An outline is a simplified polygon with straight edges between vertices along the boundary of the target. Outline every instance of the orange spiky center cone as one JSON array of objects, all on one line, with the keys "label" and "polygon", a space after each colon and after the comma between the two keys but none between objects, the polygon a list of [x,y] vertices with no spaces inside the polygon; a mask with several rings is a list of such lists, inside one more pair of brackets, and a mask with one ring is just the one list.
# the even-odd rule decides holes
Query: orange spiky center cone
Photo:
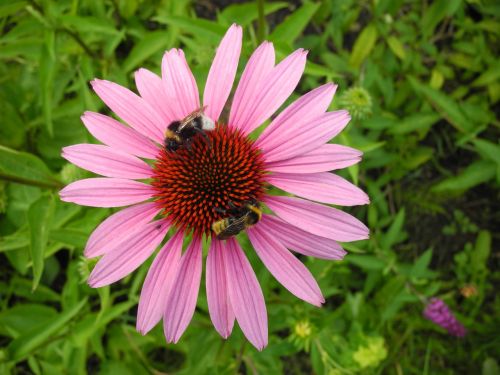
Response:
[{"label": "orange spiky center cone", "polygon": [[237,130],[221,124],[217,124],[214,130],[206,133],[211,142],[207,142],[201,135],[195,135],[190,148],[184,146],[174,152],[162,149],[155,163],[153,180],[152,184],[156,191],[155,200],[163,209],[162,214],[172,221],[177,228],[186,232],[191,231],[198,235],[209,234],[213,223],[222,218],[221,212],[216,212],[216,208],[226,209],[230,208],[230,202],[236,206],[240,206],[251,200],[260,201],[264,193],[264,163],[259,149],[254,146],[253,142]]}]

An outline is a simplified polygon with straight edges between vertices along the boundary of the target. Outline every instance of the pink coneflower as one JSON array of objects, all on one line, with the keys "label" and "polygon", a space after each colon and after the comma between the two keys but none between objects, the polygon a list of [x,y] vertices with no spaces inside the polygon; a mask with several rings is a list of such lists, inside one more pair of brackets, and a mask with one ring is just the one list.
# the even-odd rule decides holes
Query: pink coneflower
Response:
[{"label": "pink coneflower", "polygon": [[[267,345],[267,314],[262,291],[249,262],[235,236],[223,241],[215,238],[211,224],[225,217],[222,211],[254,201],[273,212],[263,214],[261,220],[246,232],[259,257],[277,280],[298,297],[319,307],[325,300],[311,273],[288,249],[306,255],[326,259],[342,259],[346,253],[336,241],[353,241],[368,238],[368,229],[360,221],[340,210],[323,204],[356,205],[369,203],[366,194],[344,179],[330,172],[359,162],[362,153],[349,147],[326,143],[346,126],[350,118],[346,111],[326,112],[336,90],[336,85],[328,83],[304,95],[282,111],[254,142],[247,136],[275,113],[297,86],[306,64],[306,51],[299,49],[276,65],[273,44],[263,42],[251,56],[236,89],[228,120],[221,121],[220,116],[230,94],[237,69],[242,40],[242,27],[232,25],[221,42],[209,72],[201,105],[197,85],[181,50],[173,49],[165,53],[162,63],[162,78],[143,68],[134,75],[140,96],[110,81],[94,80],[91,85],[99,96],[128,126],[102,114],[86,112],[82,119],[88,131],[106,145],[82,144],[65,148],[62,155],[75,165],[106,177],[83,179],[69,185],[60,192],[61,200],[94,207],[130,206],[107,218],[91,235],[85,249],[86,257],[102,256],[89,278],[89,286],[100,287],[118,281],[140,266],[162,242],[170,228],[176,232],[160,249],[147,275],[140,298],[136,328],[144,335],[163,318],[166,342],[177,342],[189,324],[195,309],[202,271],[202,240],[210,241],[206,263],[206,289],[210,316],[217,331],[225,338],[230,335],[235,319],[250,342],[259,350]],[[209,139],[196,135],[189,147],[181,147],[175,152],[167,151],[164,146],[166,127],[200,108],[216,123],[214,130],[205,132]],[[272,185],[297,197],[270,194],[267,185]],[[191,234],[191,242],[183,253],[183,239]]]},{"label": "pink coneflower", "polygon": [[426,306],[423,314],[425,318],[431,321],[445,329],[449,334],[458,337],[464,337],[466,334],[466,330],[462,324],[458,321],[444,301],[438,298],[432,298]]}]

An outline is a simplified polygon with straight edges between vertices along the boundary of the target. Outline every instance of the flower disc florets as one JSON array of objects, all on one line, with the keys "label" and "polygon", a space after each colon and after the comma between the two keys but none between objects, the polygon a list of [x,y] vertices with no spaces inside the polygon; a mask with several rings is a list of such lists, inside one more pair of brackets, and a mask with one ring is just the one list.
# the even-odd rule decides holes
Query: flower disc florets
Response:
[{"label": "flower disc florets", "polygon": [[215,208],[226,209],[230,208],[230,202],[237,206],[254,199],[259,201],[263,194],[263,179],[264,173],[263,162],[260,151],[254,146],[252,141],[238,131],[225,125],[217,124],[216,129],[207,133],[210,143],[200,136],[195,138],[189,147],[185,146],[173,153],[163,149],[160,153],[154,167],[155,172],[152,184],[157,192],[155,198],[163,209],[163,214],[170,219],[180,229],[187,231],[193,230],[197,234],[209,233],[214,222],[222,218],[221,214],[217,212]]}]

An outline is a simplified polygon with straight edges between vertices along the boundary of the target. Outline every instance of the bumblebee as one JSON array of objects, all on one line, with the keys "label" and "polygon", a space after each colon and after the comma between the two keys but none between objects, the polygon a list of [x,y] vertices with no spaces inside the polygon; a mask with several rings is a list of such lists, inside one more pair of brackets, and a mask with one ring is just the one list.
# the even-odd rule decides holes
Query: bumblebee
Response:
[{"label": "bumblebee", "polygon": [[211,131],[215,129],[215,123],[203,113],[205,107],[203,107],[193,112],[180,121],[173,121],[168,126],[165,135],[165,146],[167,151],[174,152],[184,145],[189,148],[193,139],[196,134],[201,134],[209,145],[210,143],[209,139],[205,132],[206,131]]},{"label": "bumblebee", "polygon": [[262,212],[257,202],[255,201],[250,201],[245,203],[240,207],[236,207],[231,201],[229,204],[230,208],[227,210],[216,208],[215,211],[227,216],[223,219],[219,220],[212,224],[212,229],[215,233],[217,238],[220,240],[225,240],[238,234],[242,231],[258,223],[262,216]]}]

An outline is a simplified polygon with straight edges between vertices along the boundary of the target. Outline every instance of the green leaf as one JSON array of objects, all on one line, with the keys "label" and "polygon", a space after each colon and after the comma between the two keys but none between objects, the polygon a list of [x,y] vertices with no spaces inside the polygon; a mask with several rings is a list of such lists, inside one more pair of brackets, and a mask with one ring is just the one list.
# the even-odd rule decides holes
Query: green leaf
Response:
[{"label": "green leaf", "polygon": [[490,357],[487,357],[484,361],[482,365],[482,371],[481,375],[500,375],[500,368],[497,362],[494,358]]},{"label": "green leaf", "polygon": [[32,290],[32,280],[21,278],[14,276],[10,281],[10,285],[12,288],[13,293],[17,296],[30,300],[32,302],[41,302],[45,303],[49,302],[54,303],[60,303],[60,298],[59,294],[41,283],[38,288],[34,293]]},{"label": "green leaf", "polygon": [[390,36],[387,38],[387,42],[392,52],[398,57],[402,60],[406,60],[406,53],[403,45],[399,39],[394,36]]},{"label": "green leaf", "polygon": [[20,336],[11,342],[7,347],[7,351],[8,359],[15,362],[19,362],[35,352],[38,348],[54,338],[57,333],[66,327],[68,322],[76,316],[79,312],[87,303],[87,299],[85,298],[79,303],[71,308],[63,312],[45,324],[36,328],[29,332]]},{"label": "green leaf", "polygon": [[83,17],[74,15],[66,15],[62,18],[63,24],[64,24],[84,34],[93,33],[101,35],[116,35],[120,33],[115,27],[112,21],[111,22],[112,18],[100,18],[88,16]]},{"label": "green leaf", "polygon": [[68,246],[79,248],[83,248],[88,240],[88,232],[82,230],[69,228],[62,228],[60,229],[56,229],[51,231],[49,236],[50,240],[60,242]]},{"label": "green leaf", "polygon": [[364,255],[348,254],[345,259],[351,263],[356,265],[366,270],[381,270],[385,267],[385,263],[380,259],[375,257],[376,256]]},{"label": "green leaf", "polygon": [[455,176],[447,178],[431,188],[432,192],[464,191],[482,183],[484,183],[494,178],[497,171],[497,167],[495,163],[487,160],[480,160],[482,161],[477,161],[471,164],[460,173]]},{"label": "green leaf", "polygon": [[28,246],[30,242],[26,228],[24,228],[11,235],[5,236],[0,237],[0,253],[3,252],[19,249]]},{"label": "green leaf", "polygon": [[12,104],[5,98],[0,95],[0,112],[2,115],[2,122],[0,128],[0,138],[4,146],[18,148],[23,144],[25,136],[25,124],[13,104]]},{"label": "green leaf", "polygon": [[349,64],[356,69],[358,69],[371,52],[376,42],[378,36],[378,32],[375,24],[371,23],[365,27],[356,40],[349,60]]},{"label": "green leaf", "polygon": [[305,69],[305,74],[307,75],[325,77],[329,80],[331,80],[336,77],[339,77],[340,75],[331,69],[322,65],[316,64],[308,60]]},{"label": "green leaf", "polygon": [[396,244],[401,237],[401,234],[403,230],[403,226],[405,219],[405,210],[403,207],[398,213],[395,218],[388,230],[383,237],[380,242],[382,248],[388,250],[395,244]]},{"label": "green leaf", "polygon": [[40,77],[40,97],[41,97],[44,120],[48,132],[52,137],[53,133],[52,111],[53,113],[53,101],[54,81],[56,73],[56,68],[55,51],[54,47],[55,43],[55,35],[54,31],[47,31],[45,35],[45,43],[42,47],[42,51],[40,55],[40,62],[39,60],[40,67],[39,71]]},{"label": "green leaf", "polygon": [[406,134],[415,131],[420,130],[425,131],[437,122],[440,118],[440,116],[433,112],[424,112],[420,113],[413,114],[401,120],[397,126],[393,126],[389,128],[389,133],[396,134]]},{"label": "green leaf", "polygon": [[420,278],[425,276],[428,267],[432,258],[432,249],[430,249],[426,251],[414,262],[410,272],[411,277],[416,278]]},{"label": "green leaf", "polygon": [[57,313],[53,307],[41,304],[30,303],[28,304],[18,304],[0,313],[0,334],[16,338],[23,334],[25,334],[31,330],[55,317]]},{"label": "green leaf", "polygon": [[161,31],[157,31],[153,32],[150,32],[140,39],[137,44],[135,44],[123,64],[123,69],[128,72],[137,67],[147,59],[154,54],[162,50],[167,48],[168,38],[168,33]]},{"label": "green leaf", "polygon": [[[224,8],[218,17],[219,21],[225,20],[227,24],[236,23],[244,27],[248,25],[254,21],[258,18],[258,10],[255,2],[249,2],[248,3],[238,4],[232,4]],[[285,8],[288,4],[285,2],[273,2],[264,4],[264,14],[267,15],[272,13],[280,9]]]},{"label": "green leaf", "polygon": [[33,291],[37,288],[39,282],[44,268],[44,259],[45,251],[48,239],[49,228],[51,223],[54,210],[54,200],[52,195],[47,196],[43,196],[31,205],[28,211],[28,222],[30,230],[30,253],[33,265]]},{"label": "green leaf", "polygon": [[0,145],[0,179],[4,179],[8,181],[37,186],[55,188],[62,188],[62,184],[54,177],[44,162],[37,157],[28,153],[16,151]]},{"label": "green leaf", "polygon": [[154,18],[159,22],[172,26],[176,26],[192,34],[208,40],[212,41],[216,44],[220,42],[220,38],[224,35],[227,30],[225,26],[220,25],[215,22],[208,20],[191,18],[179,16],[172,16],[160,15]]},{"label": "green leaf", "polygon": [[433,34],[435,28],[444,18],[448,16],[452,16],[458,9],[461,3],[461,0],[435,0],[429,8],[424,12],[421,23],[421,30],[423,35],[427,37]]},{"label": "green leaf", "polygon": [[0,18],[3,18],[17,12],[18,11],[24,8],[25,4],[26,5],[27,1],[11,1],[13,2],[4,3],[0,5]]},{"label": "green leaf", "polygon": [[270,41],[281,42],[291,44],[301,35],[320,5],[319,3],[312,3],[306,2],[298,9],[289,15],[282,23],[277,26],[269,36]]},{"label": "green leaf", "polygon": [[72,331],[71,339],[77,347],[81,347],[85,345],[88,340],[99,330],[103,328],[113,320],[122,315],[138,302],[134,300],[132,300],[117,304],[98,314],[87,315],[85,319],[77,323]]},{"label": "green leaf", "polygon": [[476,139],[471,142],[474,144],[478,151],[484,158],[492,160],[500,166],[500,145],[481,139]]},{"label": "green leaf", "polygon": [[471,254],[471,264],[474,275],[477,275],[487,270],[487,264],[491,251],[492,237],[490,232],[485,230],[481,230],[478,234],[475,245],[474,250]]},{"label": "green leaf", "polygon": [[430,147],[421,146],[423,147],[418,147],[411,152],[407,157],[408,158],[403,159],[402,163],[407,170],[413,170],[430,160],[435,153],[435,150]]},{"label": "green leaf", "polygon": [[408,79],[410,83],[417,92],[423,95],[436,110],[451,124],[460,131],[468,133],[474,131],[475,125],[471,120],[467,118],[457,102],[442,92],[434,89],[420,82],[416,79],[410,76]]},{"label": "green leaf", "polygon": [[474,80],[471,84],[471,86],[475,87],[484,86],[488,85],[497,81],[500,79],[500,66],[493,66],[486,71]]}]

